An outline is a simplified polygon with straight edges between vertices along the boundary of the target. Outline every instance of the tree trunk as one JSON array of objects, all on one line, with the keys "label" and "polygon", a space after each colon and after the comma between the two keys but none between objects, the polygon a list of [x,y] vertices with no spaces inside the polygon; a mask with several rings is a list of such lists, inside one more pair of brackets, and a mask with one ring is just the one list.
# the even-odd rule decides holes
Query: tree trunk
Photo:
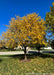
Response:
[{"label": "tree trunk", "polygon": [[38,49],[38,56],[40,53],[40,49]]},{"label": "tree trunk", "polygon": [[23,48],[25,48],[24,51],[25,57],[25,61],[27,61],[27,55],[26,57],[27,50],[26,52],[26,47]]}]

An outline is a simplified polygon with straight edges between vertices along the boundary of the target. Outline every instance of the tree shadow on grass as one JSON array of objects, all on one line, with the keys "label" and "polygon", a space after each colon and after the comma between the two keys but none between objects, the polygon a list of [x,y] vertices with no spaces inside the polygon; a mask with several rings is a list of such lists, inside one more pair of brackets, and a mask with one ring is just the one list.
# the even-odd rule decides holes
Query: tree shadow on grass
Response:
[{"label": "tree shadow on grass", "polygon": [[39,57],[46,58],[53,58],[54,60],[54,56],[52,52],[52,54],[50,53],[51,54],[45,53],[47,54],[41,53],[40,53]]},{"label": "tree shadow on grass", "polygon": [[[31,54],[27,54],[27,59],[30,60],[38,57],[45,58],[53,58],[54,60],[54,55],[52,53],[51,55],[46,53],[47,54],[42,53],[38,54],[39,53],[29,53]],[[24,54],[17,54],[19,55],[15,55],[9,56],[15,59],[19,59],[20,61],[23,60],[24,60]]]},{"label": "tree shadow on grass", "polygon": [[[16,55],[12,55],[7,57],[11,57],[15,59],[23,60],[25,56],[24,54],[18,54]],[[34,58],[34,55],[36,56],[36,54],[30,54],[25,55],[27,56],[27,59],[31,59]]]},{"label": "tree shadow on grass", "polygon": [[2,59],[0,59],[0,64],[2,61]]}]

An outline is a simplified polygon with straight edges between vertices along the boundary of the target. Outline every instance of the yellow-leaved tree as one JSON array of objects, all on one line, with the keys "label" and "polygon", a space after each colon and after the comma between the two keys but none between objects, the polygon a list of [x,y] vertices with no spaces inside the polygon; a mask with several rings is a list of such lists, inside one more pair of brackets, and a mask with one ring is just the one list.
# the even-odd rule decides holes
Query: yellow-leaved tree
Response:
[{"label": "yellow-leaved tree", "polygon": [[[44,35],[46,35],[45,31],[46,27],[44,26],[45,23],[43,19],[42,20],[40,16],[38,16],[38,14],[35,13],[29,14],[27,16],[24,16],[24,17],[19,17],[19,16],[16,16],[16,19],[14,18],[11,19],[11,21],[10,21],[10,25],[8,26],[8,29],[7,32],[3,34],[3,37],[5,37],[7,39],[8,42],[11,42],[12,44],[11,45],[7,45],[11,47],[16,45],[12,45],[12,44],[15,44],[16,41],[18,43],[18,45],[20,45],[24,47],[25,61],[27,61],[27,57],[26,57],[26,47],[31,45],[31,44],[36,46],[36,44],[39,44],[42,45],[43,44],[46,45],[45,41],[44,41]],[[14,40],[14,43],[13,43]],[[11,42],[12,41],[12,42]],[[9,44],[9,43],[8,44]]]}]

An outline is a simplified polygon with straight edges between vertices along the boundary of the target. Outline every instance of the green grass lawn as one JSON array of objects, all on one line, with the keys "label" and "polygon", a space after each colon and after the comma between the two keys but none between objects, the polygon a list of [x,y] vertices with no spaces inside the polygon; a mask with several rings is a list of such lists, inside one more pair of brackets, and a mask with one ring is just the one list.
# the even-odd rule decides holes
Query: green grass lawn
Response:
[{"label": "green grass lawn", "polygon": [[[24,55],[23,54],[22,55],[12,55],[12,56],[7,56],[12,58],[2,58],[0,57],[0,75],[32,75],[33,74],[33,75],[37,75],[35,73],[52,73],[52,75],[53,75],[54,72],[54,60],[53,59],[54,59],[54,54],[40,54],[39,56],[37,54],[29,54],[27,56],[28,59],[30,59],[30,61],[27,61],[27,62],[20,62],[24,58]],[[32,73],[32,74],[29,74],[29,73]],[[50,74],[47,74],[47,75],[50,75]],[[6,57],[5,55],[4,57]],[[37,74],[40,75],[40,74]],[[42,75],[42,74],[41,75]]]}]

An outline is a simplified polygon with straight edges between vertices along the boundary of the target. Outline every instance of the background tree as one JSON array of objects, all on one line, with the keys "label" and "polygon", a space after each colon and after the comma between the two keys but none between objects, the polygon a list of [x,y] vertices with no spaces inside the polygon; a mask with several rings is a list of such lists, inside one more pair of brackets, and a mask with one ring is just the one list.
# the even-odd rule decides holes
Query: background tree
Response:
[{"label": "background tree", "polygon": [[51,45],[52,49],[54,49],[54,40],[52,40]]},{"label": "background tree", "polygon": [[52,4],[53,6],[51,7],[50,8],[50,12],[46,13],[46,19],[45,17],[47,29],[50,30],[49,33],[51,31],[53,34],[54,35],[54,1]]},{"label": "background tree", "polygon": [[[50,12],[46,13],[45,24],[46,22],[47,29],[47,33],[46,31],[48,38],[49,36],[48,41],[50,40],[51,43],[51,37],[53,37],[54,35],[54,1],[52,4],[52,7],[50,7]],[[50,33],[50,37],[49,35]]]}]

